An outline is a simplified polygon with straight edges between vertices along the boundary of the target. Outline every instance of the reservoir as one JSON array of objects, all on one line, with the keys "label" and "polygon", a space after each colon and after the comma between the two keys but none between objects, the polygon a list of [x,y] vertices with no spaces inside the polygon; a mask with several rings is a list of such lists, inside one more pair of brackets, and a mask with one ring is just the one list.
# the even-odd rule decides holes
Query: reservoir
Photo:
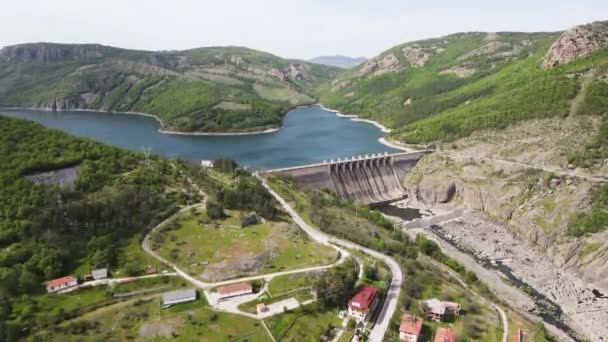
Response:
[{"label": "reservoir", "polygon": [[384,135],[380,129],[370,123],[353,121],[348,118],[340,117],[318,106],[311,106],[292,110],[285,115],[281,129],[272,133],[249,135],[218,136],[172,135],[158,132],[160,124],[153,118],[144,116],[98,112],[69,111],[63,112],[52,112],[29,110],[16,110],[0,109],[2,115],[26,119],[38,122],[47,127],[62,130],[75,135],[135,151],[148,151],[165,156],[191,160],[210,160],[221,157],[232,158],[241,164],[256,168],[269,169],[316,163],[326,160],[348,157],[357,155],[399,151],[377,141]]}]

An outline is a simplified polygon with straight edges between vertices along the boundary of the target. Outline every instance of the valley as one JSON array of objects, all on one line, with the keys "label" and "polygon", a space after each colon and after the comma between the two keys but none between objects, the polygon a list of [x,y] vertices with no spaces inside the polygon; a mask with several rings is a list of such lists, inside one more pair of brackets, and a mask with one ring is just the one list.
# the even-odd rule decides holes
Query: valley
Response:
[{"label": "valley", "polygon": [[303,341],[399,341],[413,327],[425,342],[447,333],[460,341],[605,341],[608,330],[608,22],[594,22],[558,32],[468,32],[400,44],[364,61],[332,55],[307,62],[240,47],[212,47],[175,51],[138,51],[93,44],[34,43],[6,46],[0,52],[0,220],[0,341],[64,340]]}]

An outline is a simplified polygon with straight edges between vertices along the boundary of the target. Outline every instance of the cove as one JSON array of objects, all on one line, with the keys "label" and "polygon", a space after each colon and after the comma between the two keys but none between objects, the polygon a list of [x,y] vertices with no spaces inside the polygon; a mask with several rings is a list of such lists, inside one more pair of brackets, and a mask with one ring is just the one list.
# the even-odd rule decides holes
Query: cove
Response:
[{"label": "cove", "polygon": [[339,117],[317,105],[308,107],[294,109],[285,115],[281,129],[272,133],[249,135],[219,136],[172,135],[159,133],[159,123],[153,118],[144,116],[112,113],[81,111],[51,112],[31,110],[0,109],[2,115],[35,121],[47,127],[62,130],[72,134],[134,151],[150,150],[152,153],[189,160],[210,160],[221,157],[231,158],[243,165],[260,169],[269,169],[316,163],[326,160],[348,157],[356,155],[399,151],[378,141],[383,135],[380,129],[369,123],[353,121],[348,118]]}]

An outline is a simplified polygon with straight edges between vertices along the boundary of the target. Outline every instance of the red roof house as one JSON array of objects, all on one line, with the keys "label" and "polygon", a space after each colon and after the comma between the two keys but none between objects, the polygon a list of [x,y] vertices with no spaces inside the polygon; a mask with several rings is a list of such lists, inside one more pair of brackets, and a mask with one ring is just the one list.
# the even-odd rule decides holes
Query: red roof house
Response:
[{"label": "red roof house", "polygon": [[78,285],[78,281],[75,276],[69,275],[71,276],[67,276],[49,281],[46,285],[47,291],[48,292],[50,293],[59,291],[63,289]]},{"label": "red roof house", "polygon": [[403,314],[399,330],[400,332],[400,340],[411,342],[417,342],[420,338],[423,321],[421,318],[412,316],[408,314]]},{"label": "red roof house", "polygon": [[434,342],[456,342],[456,337],[454,331],[450,328],[440,328],[442,327],[438,328],[435,335]]},{"label": "red roof house", "polygon": [[377,303],[377,289],[373,287],[369,286],[362,286],[357,289],[355,294],[348,304],[349,315],[354,317],[359,320],[365,320],[370,312],[372,312],[375,307]]},{"label": "red roof house", "polygon": [[248,283],[244,282],[240,283],[232,284],[220,287],[217,288],[217,292],[221,299],[231,297],[237,296],[245,294],[249,294],[253,292],[253,287]]}]

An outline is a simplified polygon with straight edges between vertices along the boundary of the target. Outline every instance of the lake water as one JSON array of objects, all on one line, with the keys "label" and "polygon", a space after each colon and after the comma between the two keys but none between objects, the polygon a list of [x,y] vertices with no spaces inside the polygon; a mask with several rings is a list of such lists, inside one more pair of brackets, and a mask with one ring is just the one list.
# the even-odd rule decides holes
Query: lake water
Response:
[{"label": "lake water", "polygon": [[159,123],[152,118],[143,116],[94,112],[51,112],[27,110],[0,110],[4,115],[36,121],[48,127],[62,130],[78,136],[86,137],[116,146],[136,151],[148,149],[157,154],[191,160],[209,160],[220,157],[227,157],[238,161],[242,165],[267,169],[316,163],[325,160],[341,158],[362,154],[398,151],[377,141],[383,134],[378,128],[369,123],[352,121],[338,116],[317,106],[294,109],[285,115],[282,128],[278,132],[255,135],[229,136],[199,136],[169,135],[158,132]]}]

